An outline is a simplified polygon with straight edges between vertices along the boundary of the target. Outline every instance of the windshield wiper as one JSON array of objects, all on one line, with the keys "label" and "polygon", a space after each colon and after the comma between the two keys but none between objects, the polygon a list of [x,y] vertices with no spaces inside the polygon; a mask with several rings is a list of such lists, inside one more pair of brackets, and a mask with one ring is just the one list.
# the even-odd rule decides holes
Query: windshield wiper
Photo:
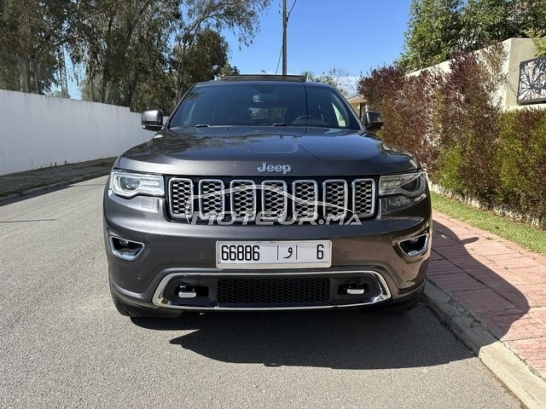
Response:
[{"label": "windshield wiper", "polygon": [[288,124],[284,123],[273,123],[272,126],[288,126]]},{"label": "windshield wiper", "polygon": [[210,125],[206,124],[197,124],[195,125],[186,125],[171,127],[168,129],[174,130],[178,129],[191,128],[199,128],[210,127]]}]

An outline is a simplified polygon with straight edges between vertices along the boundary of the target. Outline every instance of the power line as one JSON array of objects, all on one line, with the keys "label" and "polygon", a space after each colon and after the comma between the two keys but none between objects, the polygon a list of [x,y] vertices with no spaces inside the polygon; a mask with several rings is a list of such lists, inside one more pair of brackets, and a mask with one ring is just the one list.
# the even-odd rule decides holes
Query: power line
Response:
[{"label": "power line", "polygon": [[278,62],[276,67],[275,74],[277,74],[281,59],[283,52],[283,48],[281,45],[281,49],[279,55]]},{"label": "power line", "polygon": [[288,20],[294,7],[297,2],[297,0],[294,0],[294,1],[287,15],[287,20]]}]

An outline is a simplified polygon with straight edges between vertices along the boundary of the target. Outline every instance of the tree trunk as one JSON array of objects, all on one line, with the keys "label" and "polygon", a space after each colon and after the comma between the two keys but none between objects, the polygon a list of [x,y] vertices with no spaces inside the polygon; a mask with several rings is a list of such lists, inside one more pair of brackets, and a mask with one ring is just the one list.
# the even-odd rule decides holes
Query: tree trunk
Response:
[{"label": "tree trunk", "polygon": [[20,90],[25,93],[29,93],[29,62],[27,58],[19,57],[17,63],[19,67],[20,85]]},{"label": "tree trunk", "polygon": [[177,67],[177,87],[176,98],[174,102],[174,107],[182,97],[184,92],[185,84],[185,68],[186,66],[185,61],[186,49],[186,45],[182,45],[182,50],[179,57]]}]

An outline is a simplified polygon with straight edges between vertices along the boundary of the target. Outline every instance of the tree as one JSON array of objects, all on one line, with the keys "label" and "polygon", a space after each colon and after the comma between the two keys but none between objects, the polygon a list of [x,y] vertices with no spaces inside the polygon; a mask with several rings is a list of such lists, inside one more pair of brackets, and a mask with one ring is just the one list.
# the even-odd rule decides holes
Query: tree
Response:
[{"label": "tree", "polygon": [[521,32],[514,11],[514,7],[516,3],[512,0],[468,0],[461,14],[463,24],[461,48],[467,51],[474,51],[482,48],[494,42],[503,41],[508,38],[518,36]]},{"label": "tree", "polygon": [[307,81],[323,83],[327,84],[335,88],[339,91],[345,96],[349,95],[350,91],[353,87],[347,71],[343,69],[337,68],[332,68],[326,73],[323,72],[322,75],[317,76],[310,71],[306,71],[302,72],[302,75],[305,76]]},{"label": "tree", "polygon": [[141,83],[145,81],[161,80],[168,69],[169,50],[168,41],[175,28],[175,21],[180,17],[178,0],[147,0],[143,1],[131,0],[77,0],[76,5],[76,16],[73,22],[78,34],[78,41],[72,49],[72,59],[77,63],[83,63],[86,68],[86,95],[94,101],[130,106]]},{"label": "tree", "polygon": [[258,29],[259,13],[269,5],[269,0],[0,0],[0,86],[10,89],[20,89],[26,92],[47,93],[56,81],[60,66],[58,59],[60,47],[66,47],[74,64],[85,67],[85,78],[82,82],[82,95],[89,100],[127,106],[137,110],[148,103],[159,100],[168,101],[164,106],[171,106],[193,82],[214,78],[224,72],[233,72],[237,68],[229,67],[227,59],[228,44],[219,33],[224,29],[238,31],[240,44],[249,44]]},{"label": "tree", "polygon": [[67,20],[73,8],[73,3],[69,0],[50,0],[46,2],[35,0],[5,0],[0,3],[0,86],[7,89],[40,94],[47,93],[56,82],[55,76],[58,66],[58,52],[61,46],[69,42],[72,34]]},{"label": "tree", "polygon": [[513,8],[517,23],[519,24],[520,30],[520,34],[526,35],[528,31],[533,30],[538,33],[542,33],[542,37],[546,35],[546,3],[542,0],[517,0],[514,5]]},{"label": "tree", "polygon": [[240,71],[239,70],[236,66],[232,66],[228,63],[221,67],[218,74],[218,78],[220,78],[227,75],[240,75]]},{"label": "tree", "polygon": [[[185,70],[179,74],[179,80],[183,90],[187,90],[193,83],[212,80],[219,76],[223,68],[228,62],[228,45],[223,36],[208,28],[196,34],[196,39],[194,43],[191,47],[187,48],[184,55],[179,54],[180,51],[178,47],[175,51],[175,58],[184,58]],[[175,65],[179,65],[179,61],[175,61]]]},{"label": "tree", "polygon": [[214,79],[227,64],[228,46],[224,38],[218,34],[221,29],[238,29],[241,43],[250,43],[257,29],[259,12],[269,4],[269,0],[101,0],[76,0],[78,42],[72,53],[73,61],[85,64],[86,76],[83,95],[95,101],[124,105],[138,111],[148,103],[155,103],[168,111],[193,82]]},{"label": "tree", "polygon": [[461,13],[462,0],[412,0],[410,11],[409,27],[405,34],[405,50],[397,64],[408,70],[415,70],[427,67],[449,59],[452,53],[457,47],[462,29]]},{"label": "tree", "polygon": [[177,83],[177,91],[176,100],[179,100],[187,88],[187,76],[186,71],[190,56],[189,51],[197,40],[199,33],[208,28],[218,32],[227,29],[237,30],[239,34],[239,42],[246,45],[250,44],[259,26],[258,22],[260,13],[269,5],[270,0],[186,0],[181,9],[183,13],[179,23],[176,39],[178,50],[178,57],[176,61]]},{"label": "tree", "polygon": [[495,42],[503,41],[512,37],[531,37],[540,43],[540,38],[546,36],[546,2],[541,0],[412,0],[409,24],[406,33],[405,51],[397,63],[407,70],[415,70],[424,68],[449,59],[456,51],[474,51],[490,45]]}]

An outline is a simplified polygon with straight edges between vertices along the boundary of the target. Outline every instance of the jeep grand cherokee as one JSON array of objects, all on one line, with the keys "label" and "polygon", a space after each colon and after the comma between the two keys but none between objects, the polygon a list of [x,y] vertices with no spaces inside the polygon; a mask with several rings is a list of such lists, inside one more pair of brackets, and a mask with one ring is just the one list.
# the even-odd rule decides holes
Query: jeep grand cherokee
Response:
[{"label": "jeep grand cherokee", "polygon": [[366,129],[342,95],[330,86],[307,82],[301,77],[279,76],[232,76],[223,80],[196,84],[185,95],[164,125],[161,111],[147,111],[142,114],[142,127],[156,131],[152,139],[125,152],[115,162],[105,189],[104,200],[104,232],[112,298],[119,312],[131,316],[177,316],[184,310],[252,310],[311,309],[381,305],[411,309],[423,290],[431,243],[431,206],[426,177],[417,159],[408,152],[389,146]]}]

